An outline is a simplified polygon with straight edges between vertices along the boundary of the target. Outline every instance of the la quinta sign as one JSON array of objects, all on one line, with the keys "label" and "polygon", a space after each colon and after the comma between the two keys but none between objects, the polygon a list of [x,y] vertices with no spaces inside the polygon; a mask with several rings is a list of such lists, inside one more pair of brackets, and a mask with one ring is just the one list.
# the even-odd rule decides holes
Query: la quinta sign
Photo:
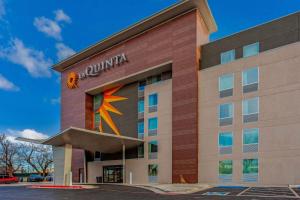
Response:
[{"label": "la quinta sign", "polygon": [[112,68],[116,66],[118,66],[122,65],[128,61],[127,57],[125,53],[121,53],[108,59],[95,64],[90,65],[87,67],[86,67],[84,71],[79,73],[71,72],[68,74],[67,81],[67,87],[71,89],[79,88],[78,87],[78,80],[82,80],[87,78],[90,77],[94,77],[98,76],[103,72]]}]

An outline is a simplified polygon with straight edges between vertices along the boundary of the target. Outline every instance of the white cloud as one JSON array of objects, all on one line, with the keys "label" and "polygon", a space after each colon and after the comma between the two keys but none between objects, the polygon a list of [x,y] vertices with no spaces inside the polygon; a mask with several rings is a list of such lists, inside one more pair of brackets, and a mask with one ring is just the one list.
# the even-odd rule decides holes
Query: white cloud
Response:
[{"label": "white cloud", "polygon": [[0,89],[2,89],[8,91],[19,91],[19,88],[15,85],[0,74]]},{"label": "white cloud", "polygon": [[63,10],[59,9],[60,10],[55,10],[54,12],[55,16],[55,20],[58,22],[62,22],[71,23],[72,21],[71,19]]},{"label": "white cloud", "polygon": [[75,54],[75,51],[71,48],[62,43],[57,43],[56,45],[57,53],[57,57],[59,61],[60,61],[69,57],[74,54]]},{"label": "white cloud", "polygon": [[25,129],[21,131],[18,130],[8,129],[6,134],[8,135],[6,136],[12,139],[16,139],[14,138],[21,137],[31,139],[44,139],[49,138],[49,136],[43,133],[41,133],[33,129]]},{"label": "white cloud", "polygon": [[60,104],[61,103],[61,99],[59,96],[58,98],[54,98],[50,99],[50,103],[53,105]]},{"label": "white cloud", "polygon": [[0,19],[4,19],[3,18],[6,13],[5,4],[4,5],[4,0],[0,0]]},{"label": "white cloud", "polygon": [[11,62],[20,65],[26,69],[33,77],[50,77],[51,73],[49,68],[52,64],[52,60],[50,59],[46,59],[43,52],[25,46],[23,42],[19,39],[18,40],[17,38],[12,40],[12,42],[10,46],[6,48],[0,48],[0,59],[1,57],[5,58]]},{"label": "white cloud", "polygon": [[61,32],[61,28],[58,23],[52,20],[45,17],[36,17],[34,20],[34,25],[38,30],[39,31],[45,33],[47,36],[52,37],[58,40],[62,40]]}]

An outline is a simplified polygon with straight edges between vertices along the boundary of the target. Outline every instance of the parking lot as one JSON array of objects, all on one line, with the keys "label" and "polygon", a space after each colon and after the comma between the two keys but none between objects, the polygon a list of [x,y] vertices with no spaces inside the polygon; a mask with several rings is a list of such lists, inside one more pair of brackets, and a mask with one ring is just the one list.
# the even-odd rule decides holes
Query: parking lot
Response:
[{"label": "parking lot", "polygon": [[266,188],[250,187],[252,188],[242,187],[217,187],[196,193],[183,195],[167,194],[157,194],[151,191],[144,189],[133,187],[110,185],[102,185],[94,189],[72,190],[50,189],[30,189],[25,186],[0,186],[0,199],[11,200],[79,200],[83,199],[92,200],[135,200],[139,199],[148,200],[158,199],[167,200],[199,199],[216,200],[229,200],[236,199],[247,200],[278,199],[286,200],[293,199],[299,199],[300,189],[292,189],[285,187],[276,188],[272,187]]}]

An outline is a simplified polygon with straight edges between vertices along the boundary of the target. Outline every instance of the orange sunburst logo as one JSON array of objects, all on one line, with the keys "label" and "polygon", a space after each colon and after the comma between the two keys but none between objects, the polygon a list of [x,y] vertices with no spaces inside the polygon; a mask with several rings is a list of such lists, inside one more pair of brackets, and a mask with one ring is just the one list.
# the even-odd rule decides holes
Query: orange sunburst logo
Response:
[{"label": "orange sunburst logo", "polygon": [[103,132],[103,128],[102,119],[104,120],[113,131],[116,135],[121,135],[119,130],[113,121],[109,113],[110,112],[120,115],[122,115],[122,113],[116,108],[112,105],[110,104],[113,102],[122,101],[127,99],[126,97],[116,96],[112,95],[115,93],[123,86],[119,86],[111,89],[107,90],[103,92],[103,101],[98,111],[100,115],[100,121],[99,128],[100,132]]},{"label": "orange sunburst logo", "polygon": [[67,86],[69,89],[73,89],[78,88],[78,78],[79,80],[78,74],[74,73],[76,72],[71,72],[68,74],[67,81]]}]

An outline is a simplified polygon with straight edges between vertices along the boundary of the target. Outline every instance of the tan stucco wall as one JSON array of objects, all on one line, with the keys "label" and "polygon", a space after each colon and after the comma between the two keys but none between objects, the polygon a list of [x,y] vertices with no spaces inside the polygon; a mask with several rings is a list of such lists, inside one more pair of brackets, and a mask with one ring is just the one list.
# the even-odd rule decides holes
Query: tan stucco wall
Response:
[{"label": "tan stucco wall", "polygon": [[[145,108],[144,121],[145,129],[144,127],[145,134],[144,138],[145,142],[145,154],[144,158],[140,159],[130,159],[126,160],[126,183],[129,183],[129,175],[132,171],[133,184],[142,184],[148,183],[148,164],[158,164],[158,183],[172,183],[172,79],[163,81],[150,85],[146,86],[145,91]],[[88,162],[88,183],[96,183],[96,176],[102,176],[103,171],[102,168],[104,166],[117,165],[122,165],[121,159],[116,161],[107,161],[99,162],[101,161]],[[158,159],[148,160],[148,141],[153,140],[158,140]],[[158,132],[157,136],[148,137],[148,118],[155,117],[156,115],[158,118]],[[158,111],[153,113],[148,113],[148,95],[153,93],[158,93]]]},{"label": "tan stucco wall", "polygon": [[[242,159],[247,158],[259,158],[259,179],[257,184],[266,185],[275,185],[300,184],[300,104],[300,44],[299,42],[261,53],[257,56],[237,60],[231,63],[212,67],[199,72],[199,182],[204,183],[219,183],[218,176],[218,160],[233,159],[233,184],[245,184],[242,181]],[[260,100],[260,106],[259,121],[255,123],[242,124],[242,100],[259,96]],[[259,91],[246,94],[242,94],[242,70],[255,66],[259,66]],[[242,132],[243,128],[255,128],[260,128],[259,139],[259,153],[242,153]],[[218,106],[223,103],[234,102],[234,119],[233,126],[219,127],[218,122]],[[219,98],[218,87],[218,82],[219,76],[228,73],[234,73],[234,93],[233,97]],[[224,156],[219,155],[218,150],[218,131],[233,131],[233,154]]]}]

